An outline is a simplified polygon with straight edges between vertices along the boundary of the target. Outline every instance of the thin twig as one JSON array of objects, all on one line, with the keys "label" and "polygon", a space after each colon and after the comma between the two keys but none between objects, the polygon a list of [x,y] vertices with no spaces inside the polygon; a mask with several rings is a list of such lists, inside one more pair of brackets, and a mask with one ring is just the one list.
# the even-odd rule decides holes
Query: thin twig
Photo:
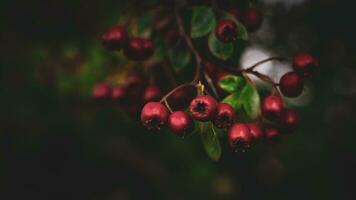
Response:
[{"label": "thin twig", "polygon": [[191,86],[192,87],[194,86],[195,88],[196,84],[192,82],[188,83],[185,83],[178,86],[172,90],[163,97],[162,98],[160,101],[161,103],[167,100],[167,98],[180,89]]}]

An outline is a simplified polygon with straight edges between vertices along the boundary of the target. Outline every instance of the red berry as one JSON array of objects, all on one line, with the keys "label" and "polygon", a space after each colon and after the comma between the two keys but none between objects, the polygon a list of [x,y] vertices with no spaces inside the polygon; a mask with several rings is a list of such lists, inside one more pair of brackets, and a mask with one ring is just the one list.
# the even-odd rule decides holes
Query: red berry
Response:
[{"label": "red berry", "polygon": [[255,123],[251,123],[247,124],[248,129],[249,127],[250,132],[253,137],[254,141],[257,141],[261,139],[263,135],[262,129],[261,128],[259,124]]},{"label": "red berry", "polygon": [[128,34],[126,30],[123,26],[114,26],[102,35],[102,43],[104,47],[110,50],[119,50],[123,48],[126,44],[128,41]]},{"label": "red berry", "polygon": [[222,21],[221,19],[215,28],[215,34],[218,40],[224,43],[229,43],[234,41],[237,40],[238,34],[238,28],[235,22],[231,20],[223,19]]},{"label": "red berry", "polygon": [[186,113],[182,111],[178,111],[173,113],[169,116],[169,118],[168,123],[171,131],[176,135],[179,136],[183,137],[186,136],[193,131],[194,127],[194,124],[192,118]]},{"label": "red berry", "polygon": [[288,72],[281,77],[279,84],[280,89],[284,96],[289,97],[295,97],[299,96],[302,92],[304,87],[304,82],[302,78],[298,73],[294,72]]},{"label": "red berry", "polygon": [[296,55],[295,56],[293,60],[293,67],[295,71],[299,73],[303,76],[307,78],[311,78],[317,76],[319,72],[319,66],[317,61],[314,57],[309,54],[305,53],[300,53]]},{"label": "red berry", "polygon": [[191,113],[193,118],[199,121],[208,121],[212,119],[216,113],[217,106],[218,104],[216,100],[213,97],[209,96],[199,96],[192,100],[190,104],[190,111]]},{"label": "red berry", "polygon": [[252,142],[253,138],[248,127],[244,124],[240,123],[235,123],[228,131],[228,141],[231,147],[236,151],[243,151],[247,150],[250,146],[251,142]]},{"label": "red berry", "polygon": [[219,103],[217,107],[216,115],[215,116],[213,122],[216,127],[221,128],[226,128],[231,127],[232,123],[233,124],[235,116],[235,114],[234,110],[232,106],[226,103]]},{"label": "red berry", "polygon": [[111,99],[117,102],[123,103],[126,100],[127,96],[127,92],[126,87],[118,86],[113,88],[112,87],[111,94]]},{"label": "red berry", "polygon": [[104,83],[98,83],[100,84],[96,84],[93,88],[92,92],[92,96],[96,99],[108,99],[110,98],[111,90],[110,86],[108,84]]},{"label": "red berry", "polygon": [[141,114],[141,121],[145,127],[149,129],[149,130],[154,129],[158,130],[162,128],[162,127],[167,121],[169,113],[168,112],[164,105],[158,102],[148,102],[143,108]]},{"label": "red berry", "polygon": [[245,25],[248,30],[248,31],[253,32],[257,31],[260,27],[262,23],[263,19],[263,17],[261,13],[258,9],[254,8],[249,8],[243,13],[242,17],[242,21],[244,25]]},{"label": "red berry", "polygon": [[270,95],[272,96],[267,96],[263,101],[261,105],[261,111],[263,116],[267,119],[272,121],[275,120],[279,119],[280,116],[283,110],[283,103],[281,97],[277,96],[274,96]]},{"label": "red berry", "polygon": [[152,86],[147,87],[144,92],[144,100],[145,102],[154,101],[159,101],[162,96],[162,92],[160,88],[154,85],[150,85]]},{"label": "red berry", "polygon": [[284,129],[289,132],[294,130],[298,125],[299,121],[299,117],[297,112],[293,110],[289,109],[287,109],[283,111],[281,118],[281,124]]},{"label": "red berry", "polygon": [[180,89],[173,93],[168,99],[168,100],[173,103],[171,105],[173,109],[177,110],[181,110],[186,109],[189,105],[191,101],[195,96],[196,90],[193,88],[183,88],[185,89]]},{"label": "red berry", "polygon": [[153,46],[151,39],[141,38],[131,38],[131,39],[128,44],[124,49],[125,56],[130,59],[133,60],[145,60],[151,57],[152,56],[154,51]]},{"label": "red berry", "polygon": [[280,135],[280,131],[275,127],[269,126],[271,127],[266,127],[264,130],[264,135],[267,140],[271,142],[277,142],[279,139]]}]

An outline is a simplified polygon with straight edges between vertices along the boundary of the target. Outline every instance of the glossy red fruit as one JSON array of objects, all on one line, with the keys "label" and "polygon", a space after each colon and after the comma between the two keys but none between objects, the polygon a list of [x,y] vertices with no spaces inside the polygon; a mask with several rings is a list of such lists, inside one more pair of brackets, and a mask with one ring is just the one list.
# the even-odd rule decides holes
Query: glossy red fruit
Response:
[{"label": "glossy red fruit", "polygon": [[149,86],[145,89],[144,94],[144,100],[145,102],[154,101],[158,101],[160,100],[162,96],[162,92],[160,88],[158,86],[152,85],[150,86]]},{"label": "glossy red fruit", "polygon": [[303,79],[300,74],[299,74],[295,72],[288,72],[282,76],[279,82],[279,86],[281,91],[284,96],[289,97],[295,97],[299,96],[302,92],[304,87],[304,83]]},{"label": "glossy red fruit", "polygon": [[129,39],[128,34],[126,30],[123,26],[115,26],[111,28],[102,35],[102,43],[104,47],[110,50],[121,50],[127,43]]},{"label": "glossy red fruit", "polygon": [[135,38],[131,38],[127,45],[124,49],[124,53],[127,58],[133,60],[142,61],[140,60],[145,60],[149,58],[153,55],[154,51],[153,44],[151,40],[152,39],[145,38],[141,38],[133,37]]},{"label": "glossy red fruit", "polygon": [[250,123],[248,124],[247,125],[248,129],[249,127],[250,132],[253,137],[253,140],[256,141],[260,140],[263,136],[263,132],[259,124],[257,123]]},{"label": "glossy red fruit", "polygon": [[168,112],[165,106],[158,102],[150,102],[146,104],[145,105],[142,110],[141,115],[141,121],[146,128],[150,130],[155,129],[153,130],[158,130],[162,128],[165,123],[167,122],[169,113]]},{"label": "glossy red fruit", "polygon": [[217,108],[218,103],[217,102],[213,97],[209,96],[205,95],[207,96],[201,96],[197,97],[191,101],[189,108],[193,118],[196,120],[201,121],[210,121],[215,116]]},{"label": "glossy red fruit", "polygon": [[215,34],[218,40],[224,43],[229,43],[237,40],[239,31],[238,27],[234,21],[226,19],[222,19],[224,20],[220,20],[215,28]]},{"label": "glossy red fruit", "polygon": [[282,114],[281,119],[281,123],[282,127],[287,131],[285,132],[290,132],[296,129],[299,123],[299,117],[297,112],[293,110],[289,109],[285,109]]},{"label": "glossy red fruit", "polygon": [[263,116],[267,119],[273,121],[279,119],[283,110],[283,102],[281,98],[282,97],[270,95],[272,96],[268,96],[262,101],[261,106],[261,111]]},{"label": "glossy red fruit", "polygon": [[264,135],[266,140],[270,142],[277,142],[280,138],[280,133],[279,129],[278,129],[275,127],[269,126],[264,129]]},{"label": "glossy red fruit", "polygon": [[224,103],[219,103],[217,107],[217,110],[215,116],[213,120],[213,123],[216,127],[221,128],[226,128],[231,127],[234,121],[235,116],[235,112],[233,108],[230,104]]},{"label": "glossy red fruit", "polygon": [[258,9],[254,8],[247,8],[243,13],[242,17],[242,21],[245,26],[248,30],[248,31],[253,32],[257,31],[260,27],[261,26],[263,21],[263,17],[261,13]]},{"label": "glossy red fruit", "polygon": [[100,83],[98,84],[97,84],[93,87],[92,92],[92,96],[96,99],[109,99],[111,94],[111,89],[109,85],[105,83]]},{"label": "glossy red fruit", "polygon": [[235,151],[241,151],[243,152],[250,148],[251,143],[253,139],[253,137],[250,132],[249,128],[245,124],[239,123],[235,123],[228,131],[228,141],[230,145],[234,150]]},{"label": "glossy red fruit", "polygon": [[179,136],[184,137],[191,133],[193,131],[194,127],[194,123],[191,117],[186,113],[182,111],[176,111],[178,112],[173,112],[169,117],[168,124],[170,129],[175,135]]},{"label": "glossy red fruit", "polygon": [[123,103],[127,98],[127,92],[126,87],[120,86],[116,86],[118,87],[113,87],[111,91],[111,99],[116,102]]},{"label": "glossy red fruit", "polygon": [[300,74],[304,77],[308,78],[312,78],[318,75],[319,71],[319,65],[316,59],[311,55],[307,53],[300,53],[296,55],[295,56],[293,60],[293,66],[294,70]]}]

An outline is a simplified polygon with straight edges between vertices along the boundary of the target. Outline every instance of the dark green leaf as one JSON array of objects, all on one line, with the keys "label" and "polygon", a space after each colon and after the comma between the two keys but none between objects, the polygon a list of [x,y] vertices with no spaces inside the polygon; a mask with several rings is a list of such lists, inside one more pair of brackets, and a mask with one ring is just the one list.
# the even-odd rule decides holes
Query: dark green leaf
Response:
[{"label": "dark green leaf", "polygon": [[255,119],[259,116],[260,112],[260,99],[259,94],[257,90],[254,85],[248,84],[247,84],[242,91],[240,97],[243,104],[243,107],[247,114],[250,118]]},{"label": "dark green leaf", "polygon": [[148,14],[145,14],[138,19],[136,27],[136,31],[138,36],[147,37],[149,37],[151,33],[151,25],[152,21],[151,20],[152,18],[151,13],[146,13]]},{"label": "dark green leaf", "polygon": [[200,122],[199,124],[200,134],[201,136],[202,142],[207,153],[211,159],[215,161],[219,160],[220,157],[222,152],[221,149],[220,143],[218,137],[218,136],[215,131],[213,125],[209,122],[205,122],[207,123]]},{"label": "dark green leaf", "polygon": [[212,54],[218,58],[225,61],[230,58],[233,53],[234,49],[234,45],[232,43],[228,43],[226,44],[222,42],[219,41],[216,37],[214,32],[211,32],[209,38],[208,42],[209,48]]},{"label": "dark green leaf", "polygon": [[230,93],[238,92],[239,91],[245,86],[246,82],[244,78],[240,76],[228,75],[230,76],[227,76],[223,79],[218,82],[219,86],[224,90]]},{"label": "dark green leaf", "polygon": [[242,103],[240,97],[240,93],[234,92],[236,93],[233,93],[225,98],[222,102],[230,104],[234,109],[235,110],[237,111],[241,109],[242,107]]},{"label": "dark green leaf", "polygon": [[177,72],[185,68],[190,63],[191,59],[191,55],[189,51],[185,50],[170,50],[168,56],[170,61],[175,71]]},{"label": "dark green leaf", "polygon": [[191,23],[191,37],[193,38],[197,38],[202,37],[206,35],[215,27],[216,23],[216,21],[213,10],[211,8],[204,6],[199,6],[201,7],[197,7],[193,8],[193,11]]}]

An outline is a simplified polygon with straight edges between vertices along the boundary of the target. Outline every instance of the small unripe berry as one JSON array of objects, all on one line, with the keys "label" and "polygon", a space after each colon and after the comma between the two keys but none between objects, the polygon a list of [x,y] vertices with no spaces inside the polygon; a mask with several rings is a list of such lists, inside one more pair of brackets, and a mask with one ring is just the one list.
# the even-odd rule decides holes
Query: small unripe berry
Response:
[{"label": "small unripe berry", "polygon": [[302,92],[304,87],[304,82],[302,78],[298,73],[294,72],[288,72],[281,77],[279,84],[280,89],[283,95],[287,97],[295,97],[299,96]]},{"label": "small unripe berry", "polygon": [[262,101],[261,108],[262,115],[267,119],[273,121],[279,119],[283,110],[283,102],[281,98],[282,97],[270,95],[272,96],[268,96]]},{"label": "small unripe berry", "polygon": [[294,70],[300,74],[304,77],[308,78],[312,78],[318,75],[319,71],[319,65],[317,61],[314,57],[309,54],[305,53],[300,53],[296,55],[295,56],[293,60],[293,66]]},{"label": "small unripe berry", "polygon": [[166,122],[167,122],[169,113],[168,112],[164,105],[158,102],[150,102],[146,104],[145,105],[142,110],[141,115],[141,121],[146,128],[150,130],[154,129],[157,130],[161,129]]},{"label": "small unripe berry", "polygon": [[299,117],[297,112],[293,110],[289,109],[285,109],[282,114],[281,117],[281,122],[282,128],[284,128],[286,132],[290,132],[294,130],[298,125],[299,121]]},{"label": "small unripe berry", "polygon": [[170,129],[175,135],[179,136],[184,137],[191,133],[193,131],[194,127],[194,123],[191,117],[186,113],[182,111],[176,111],[178,112],[173,112],[169,117],[168,124]]},{"label": "small unripe berry", "polygon": [[216,113],[217,106],[218,104],[216,100],[213,97],[209,96],[199,96],[192,100],[189,107],[193,118],[199,121],[203,121],[204,122],[209,121],[213,118]]},{"label": "small unripe berry", "polygon": [[261,128],[259,124],[255,123],[251,123],[247,124],[247,126],[249,129],[252,136],[253,136],[253,140],[256,141],[260,140],[263,136],[263,133]]},{"label": "small unripe berry", "polygon": [[105,83],[98,83],[100,84],[96,84],[93,88],[92,92],[92,96],[96,99],[109,99],[111,94],[111,89],[109,85]]},{"label": "small unripe berry", "polygon": [[160,100],[160,99],[162,96],[162,92],[160,88],[154,85],[150,85],[152,86],[149,86],[145,89],[144,94],[144,101],[147,102],[152,101],[156,101]]},{"label": "small unripe berry", "polygon": [[260,27],[262,23],[263,19],[263,17],[261,13],[258,9],[254,8],[249,8],[243,13],[242,17],[242,21],[245,26],[248,30],[248,31],[253,32],[257,31]]},{"label": "small unripe berry", "polygon": [[226,103],[219,103],[217,107],[217,110],[215,116],[213,120],[213,123],[216,127],[221,128],[226,128],[231,127],[232,123],[233,124],[235,116],[235,114],[234,110],[232,106]]},{"label": "small unripe berry", "polygon": [[264,133],[265,139],[268,139],[266,140],[273,143],[274,142],[278,142],[278,141],[280,137],[280,131],[275,127],[269,126],[264,129]]},{"label": "small unripe berry", "polygon": [[116,102],[123,103],[127,98],[127,92],[126,87],[121,86],[117,86],[117,87],[112,88],[111,93],[111,99]]},{"label": "small unripe berry", "polygon": [[126,30],[123,26],[114,26],[102,35],[102,42],[103,46],[109,50],[120,50],[125,46],[128,41],[128,34]]},{"label": "small unripe berry", "polygon": [[240,123],[235,123],[228,131],[228,141],[230,145],[234,150],[235,151],[240,151],[244,152],[245,151],[249,148],[253,138],[248,127],[244,124]]},{"label": "small unripe berry", "polygon": [[237,40],[238,34],[238,28],[235,22],[231,20],[223,19],[222,21],[221,19],[215,28],[215,34],[218,40],[224,43],[229,43],[234,41]]},{"label": "small unripe berry", "polygon": [[127,45],[124,49],[125,56],[129,59],[134,60],[139,60],[137,61],[145,60],[151,57],[152,56],[154,51],[153,46],[151,39],[144,38],[140,38],[134,37],[136,38],[131,38]]}]

